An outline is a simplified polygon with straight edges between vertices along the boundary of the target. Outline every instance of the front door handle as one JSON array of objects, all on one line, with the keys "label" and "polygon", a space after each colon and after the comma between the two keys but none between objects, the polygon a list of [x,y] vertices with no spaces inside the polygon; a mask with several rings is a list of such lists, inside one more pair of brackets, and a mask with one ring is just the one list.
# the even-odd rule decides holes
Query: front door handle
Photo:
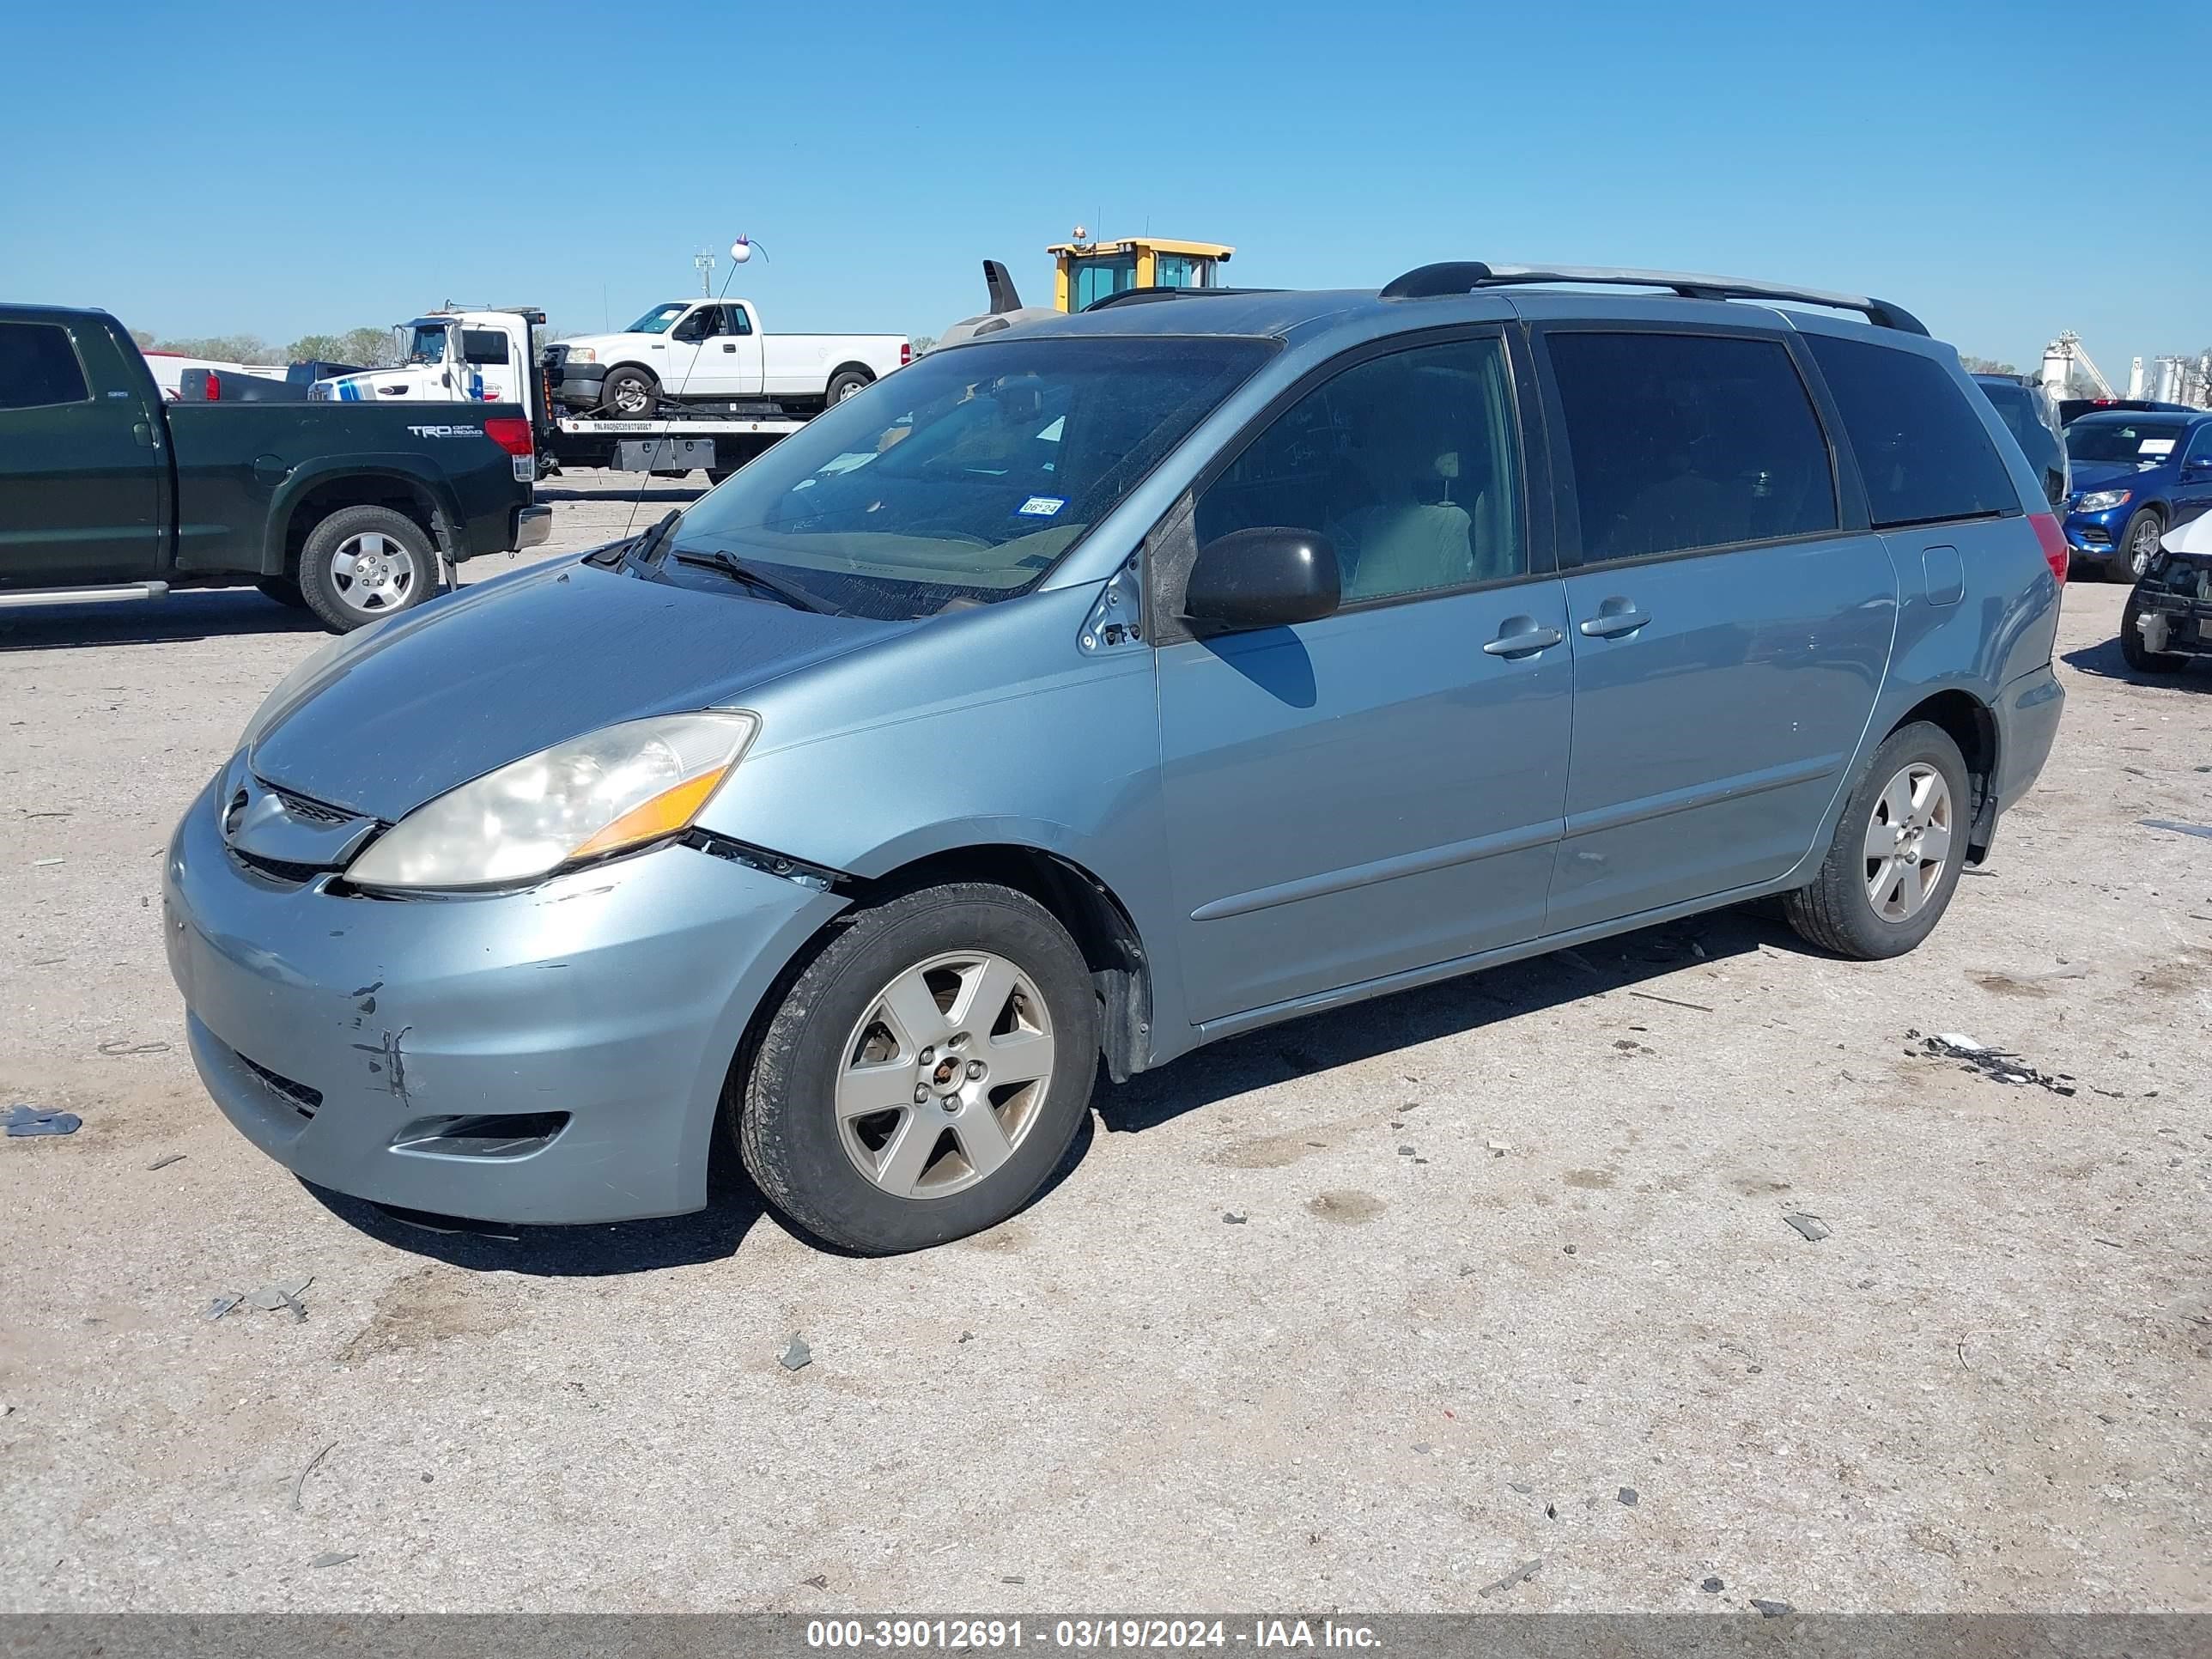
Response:
[{"label": "front door handle", "polygon": [[737,349],[735,343],[725,343],[722,348],[725,353],[734,353]]},{"label": "front door handle", "polygon": [[1647,625],[1650,620],[1650,616],[1635,608],[1632,601],[1613,596],[1602,601],[1598,614],[1578,623],[1579,632],[1585,636],[1595,638],[1610,638],[1629,635]]},{"label": "front door handle", "polygon": [[1515,632],[1503,634],[1483,645],[1482,649],[1486,653],[1509,659],[1528,655],[1559,644],[1565,636],[1558,629],[1534,624],[1529,618],[1519,617],[1509,621],[1508,627],[1517,627]]}]

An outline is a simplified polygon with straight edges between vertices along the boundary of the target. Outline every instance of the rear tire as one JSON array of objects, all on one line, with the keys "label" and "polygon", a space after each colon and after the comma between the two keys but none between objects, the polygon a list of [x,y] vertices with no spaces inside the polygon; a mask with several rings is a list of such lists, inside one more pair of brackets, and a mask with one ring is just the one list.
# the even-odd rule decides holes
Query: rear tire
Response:
[{"label": "rear tire", "polygon": [[654,416],[659,403],[659,387],[653,374],[642,368],[625,366],[610,371],[602,383],[601,411],[612,417],[622,419],[645,419]]},{"label": "rear tire", "polygon": [[331,631],[342,634],[415,607],[434,595],[439,584],[436,550],[433,538],[412,520],[390,508],[370,506],[344,507],[326,516],[309,532],[300,554],[298,583],[304,604]]},{"label": "rear tire", "polygon": [[861,911],[840,925],[785,992],[726,1109],[744,1164],[769,1202],[820,1239],[866,1255],[924,1249],[991,1227],[1026,1206],[1053,1173],[1085,1120],[1098,1062],[1098,999],[1082,954],[1059,921],[1028,896],[990,884],[959,883],[915,890]]},{"label": "rear tire", "polygon": [[2108,580],[2131,582],[2139,580],[2157,553],[2165,526],[2163,516],[2155,507],[2147,506],[2135,511],[2127,522],[2118,545],[2118,556],[2106,567]]},{"label": "rear tire", "polygon": [[1966,854],[1972,804],[1968,775],[1960,750],[1948,733],[1930,722],[1914,722],[1893,733],[1878,749],[1848,801],[1826,857],[1813,882],[1785,896],[1785,915],[1794,930],[1810,942],[1846,957],[1875,961],[1913,950],[1933,929],[1954,895]]},{"label": "rear tire", "polygon": [[2185,654],[2166,652],[2152,652],[2146,647],[2138,623],[2142,611],[2139,586],[2130,596],[2124,606],[2119,627],[2119,640],[2124,659],[2130,669],[2139,673],[2160,675],[2179,673],[2186,666],[2188,659]]},{"label": "rear tire", "polygon": [[872,376],[862,370],[847,369],[831,377],[825,392],[825,407],[834,407],[872,383]]}]

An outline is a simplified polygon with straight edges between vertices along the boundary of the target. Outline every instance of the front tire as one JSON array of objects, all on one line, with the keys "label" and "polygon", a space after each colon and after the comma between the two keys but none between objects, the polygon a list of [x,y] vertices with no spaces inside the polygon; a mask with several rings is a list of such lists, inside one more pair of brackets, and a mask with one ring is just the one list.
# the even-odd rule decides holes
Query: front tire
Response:
[{"label": "front tire", "polygon": [[2139,587],[2131,592],[2124,606],[2119,627],[2119,641],[2124,660],[2130,669],[2139,673],[2164,675],[2181,672],[2189,659],[2183,654],[2168,652],[2152,652],[2147,648],[2138,623],[2142,611]]},{"label": "front tire", "polygon": [[771,1205],[817,1237],[866,1255],[926,1249],[994,1225],[1027,1205],[1050,1176],[1085,1120],[1099,1054],[1097,997],[1080,951],[1053,915],[1025,895],[989,884],[962,883],[917,889],[864,910],[840,927],[793,981],[765,1028],[744,1079],[731,1092],[732,1127],[747,1170]]},{"label": "front tire", "polygon": [[422,604],[435,592],[438,582],[437,553],[432,537],[412,520],[387,507],[361,506],[340,509],[321,520],[307,535],[300,555],[298,584],[305,605],[332,632],[343,634]]},{"label": "front tire", "polygon": [[1969,781],[1962,757],[1951,736],[1930,722],[1915,722],[1895,732],[1880,746],[1848,802],[1814,881],[1785,896],[1786,918],[1802,938],[1839,955],[1860,960],[1886,959],[1911,951],[1933,930],[1954,895],[1966,854],[1971,809]]},{"label": "front tire", "polygon": [[641,368],[626,366],[609,371],[602,384],[601,410],[613,417],[623,419],[644,419],[654,416],[659,403],[659,385],[650,373]]},{"label": "front tire", "polygon": [[2119,544],[2119,555],[2105,568],[2111,580],[2134,582],[2142,578],[2158,553],[2165,526],[2162,514],[2154,507],[2147,506],[2136,510],[2128,520]]}]

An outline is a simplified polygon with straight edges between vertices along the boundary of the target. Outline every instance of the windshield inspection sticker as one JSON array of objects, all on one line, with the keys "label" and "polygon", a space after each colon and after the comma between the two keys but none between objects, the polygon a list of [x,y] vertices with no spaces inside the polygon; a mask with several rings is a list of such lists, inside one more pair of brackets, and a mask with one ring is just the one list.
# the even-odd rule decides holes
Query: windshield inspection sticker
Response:
[{"label": "windshield inspection sticker", "polygon": [[2139,445],[2139,453],[2148,456],[2162,456],[2171,453],[2174,447],[2176,441],[2172,439],[2145,439]]},{"label": "windshield inspection sticker", "polygon": [[1066,504],[1066,498],[1042,496],[1030,496],[1018,509],[1018,516],[1052,517],[1060,513]]}]

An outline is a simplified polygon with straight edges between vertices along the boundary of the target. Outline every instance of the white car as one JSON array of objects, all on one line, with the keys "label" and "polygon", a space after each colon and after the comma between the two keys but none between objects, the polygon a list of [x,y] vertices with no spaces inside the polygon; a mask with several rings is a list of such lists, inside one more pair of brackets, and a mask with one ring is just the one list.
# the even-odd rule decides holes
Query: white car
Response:
[{"label": "white car", "polygon": [[556,400],[570,409],[632,420],[649,416],[664,405],[749,399],[771,400],[787,410],[811,411],[842,400],[913,360],[910,339],[894,334],[767,334],[751,301],[701,300],[659,304],[620,333],[583,337],[557,343],[546,353],[549,378]]}]

